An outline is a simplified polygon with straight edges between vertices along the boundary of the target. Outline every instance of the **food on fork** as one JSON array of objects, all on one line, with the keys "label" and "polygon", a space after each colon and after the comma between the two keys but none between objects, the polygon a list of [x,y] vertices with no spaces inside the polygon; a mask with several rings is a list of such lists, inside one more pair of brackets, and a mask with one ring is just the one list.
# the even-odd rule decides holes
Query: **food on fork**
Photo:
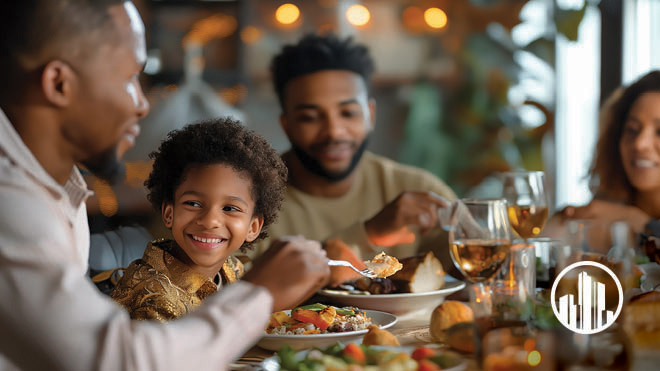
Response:
[{"label": "food on fork", "polygon": [[444,277],[445,273],[440,262],[431,251],[425,254],[402,259],[401,262],[403,268],[394,275],[390,277],[397,288],[397,292],[418,293],[437,290],[444,287],[445,282]]},{"label": "food on fork", "polygon": [[390,276],[394,274],[402,268],[403,266],[396,258],[385,254],[383,251],[375,256],[369,261],[364,262],[368,269],[375,273],[378,278],[385,278]]}]

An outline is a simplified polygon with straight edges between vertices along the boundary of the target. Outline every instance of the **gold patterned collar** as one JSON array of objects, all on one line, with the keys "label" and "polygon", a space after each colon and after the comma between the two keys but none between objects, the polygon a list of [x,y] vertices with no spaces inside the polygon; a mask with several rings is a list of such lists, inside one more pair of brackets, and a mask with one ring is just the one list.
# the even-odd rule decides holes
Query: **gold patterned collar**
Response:
[{"label": "gold patterned collar", "polygon": [[[218,286],[213,281],[213,279],[196,271],[174,256],[173,252],[176,247],[176,242],[168,239],[157,239],[149,243],[146,248],[142,260],[158,271],[168,276],[173,284],[191,293],[194,293],[200,291],[207,295],[218,290]],[[222,279],[222,284],[230,284],[236,282],[243,275],[243,268],[242,263],[230,255],[223,265],[219,272]]]}]

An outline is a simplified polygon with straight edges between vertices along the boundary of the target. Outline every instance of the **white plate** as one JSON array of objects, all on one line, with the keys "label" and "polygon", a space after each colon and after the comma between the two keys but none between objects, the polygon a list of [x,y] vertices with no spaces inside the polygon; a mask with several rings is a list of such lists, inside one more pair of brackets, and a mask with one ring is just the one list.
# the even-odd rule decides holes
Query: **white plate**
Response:
[{"label": "white plate", "polygon": [[433,309],[438,305],[443,302],[445,297],[464,288],[466,284],[461,281],[451,280],[447,280],[444,288],[434,291],[419,293],[377,294],[357,294],[346,291],[325,289],[318,292],[317,294],[330,298],[333,303],[346,306],[355,306],[359,308],[384,311],[398,315],[425,310]]},{"label": "white plate", "polygon": [[[361,343],[363,335],[369,331],[365,330],[353,331],[337,333],[301,335],[277,335],[265,334],[257,344],[260,347],[267,350],[278,351],[283,345],[287,344],[295,350],[299,350],[314,347],[326,347],[337,342],[348,343]],[[371,318],[371,322],[383,329],[393,326],[397,321],[396,316],[384,312],[369,310],[364,310],[367,317]],[[289,310],[284,312],[290,313]]]},{"label": "white plate", "polygon": [[[267,371],[278,371],[281,369],[277,355],[264,359],[261,364],[262,368]],[[466,370],[466,361],[457,354],[452,352],[440,351],[442,353],[456,358],[457,363],[456,366],[444,369],[444,371],[462,371]],[[414,351],[415,347],[406,346],[402,347],[374,346],[371,347],[378,349],[389,349],[398,352],[404,352],[410,354]],[[299,352],[295,356],[296,360],[302,360],[310,350],[304,350]]]}]

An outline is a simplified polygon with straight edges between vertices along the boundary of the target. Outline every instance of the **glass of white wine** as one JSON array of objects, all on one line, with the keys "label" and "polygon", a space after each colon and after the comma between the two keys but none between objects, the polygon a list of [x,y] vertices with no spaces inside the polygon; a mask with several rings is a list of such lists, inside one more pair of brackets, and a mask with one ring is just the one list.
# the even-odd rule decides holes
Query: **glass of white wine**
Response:
[{"label": "glass of white wine", "polygon": [[508,205],[507,210],[510,223],[512,228],[518,236],[525,240],[538,236],[542,230],[548,218],[548,202],[544,184],[545,184],[544,173],[540,171],[517,171],[502,173],[502,179],[503,184],[502,193],[502,197],[507,201]]},{"label": "glass of white wine", "polygon": [[[511,237],[506,201],[502,199],[462,199],[455,204],[449,232],[450,254],[458,270],[471,282],[482,286],[490,281],[499,271],[507,257],[511,243]],[[482,292],[489,292],[482,287],[478,289]]]}]

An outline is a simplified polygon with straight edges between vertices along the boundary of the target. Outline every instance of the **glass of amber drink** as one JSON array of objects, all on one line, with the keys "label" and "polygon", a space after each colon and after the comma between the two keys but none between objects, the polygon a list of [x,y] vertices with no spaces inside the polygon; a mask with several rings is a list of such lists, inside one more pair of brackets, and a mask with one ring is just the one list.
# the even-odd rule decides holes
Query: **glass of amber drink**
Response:
[{"label": "glass of amber drink", "polygon": [[[450,253],[455,265],[467,280],[478,285],[487,284],[499,271],[507,257],[511,243],[511,238],[509,222],[507,215],[506,201],[502,199],[462,199],[455,204],[451,221],[451,227],[449,231]],[[480,292],[489,292],[481,287]]]},{"label": "glass of amber drink", "polygon": [[515,171],[501,174],[503,184],[502,193],[502,197],[508,202],[507,211],[510,223],[512,228],[518,236],[525,240],[538,236],[542,230],[548,218],[548,202],[545,190],[545,184],[544,173],[540,171]]}]

